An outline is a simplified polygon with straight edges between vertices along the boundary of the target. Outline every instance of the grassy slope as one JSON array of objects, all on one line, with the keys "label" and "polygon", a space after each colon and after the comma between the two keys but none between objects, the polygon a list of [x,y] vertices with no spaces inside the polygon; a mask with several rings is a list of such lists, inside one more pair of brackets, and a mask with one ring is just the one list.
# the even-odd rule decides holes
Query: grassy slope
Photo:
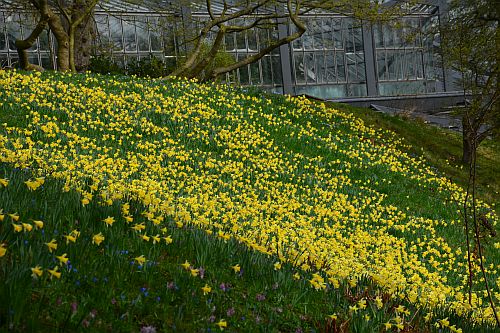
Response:
[{"label": "grassy slope", "polygon": [[[133,329],[145,325],[154,325],[167,331],[173,329],[216,328],[215,323],[223,318],[228,321],[230,330],[280,330],[291,331],[297,328],[313,327],[320,330],[344,327],[356,331],[380,331],[389,319],[393,326],[402,315],[395,310],[401,302],[416,311],[406,300],[389,300],[362,277],[349,289],[347,280],[336,290],[330,283],[326,291],[314,291],[308,281],[314,271],[298,271],[302,277],[296,282],[292,276],[297,271],[283,262],[284,269],[276,271],[273,265],[277,260],[254,252],[232,240],[225,242],[189,226],[176,229],[176,217],[167,217],[166,224],[174,244],[150,246],[121,222],[111,228],[102,228],[102,220],[108,216],[120,216],[121,200],[115,200],[109,208],[92,201],[89,206],[80,206],[81,195],[76,192],[61,193],[62,183],[48,179],[41,193],[27,191],[22,182],[32,177],[31,173],[3,165],[0,176],[11,179],[9,186],[0,193],[4,212],[19,212],[24,220],[45,219],[46,228],[41,238],[29,233],[14,234],[8,224],[3,226],[1,240],[8,245],[10,266],[2,266],[2,274],[9,281],[1,297],[12,301],[2,308],[3,325],[14,322],[19,329],[28,325],[25,317],[36,326],[40,321],[45,325],[75,329],[88,321],[96,329]],[[388,173],[383,165],[373,164],[357,167],[356,152],[371,149],[378,151],[371,138],[389,145],[389,141],[372,132],[353,128],[350,119],[317,117],[305,114],[300,117],[287,113],[287,108],[296,108],[297,104],[285,102],[281,97],[262,97],[259,92],[246,92],[255,99],[248,101],[239,99],[237,92],[231,95],[244,108],[252,109],[256,105],[269,105],[267,98],[272,98],[274,107],[262,107],[262,114],[250,114],[256,120],[250,124],[271,131],[274,142],[285,159],[289,158],[291,163],[303,163],[298,171],[307,177],[297,177],[283,169],[274,177],[277,182],[302,184],[296,196],[308,200],[307,189],[318,184],[306,175],[325,176],[323,169],[307,170],[308,161],[322,155],[333,166],[342,160],[339,173],[348,173],[352,184],[339,187],[336,191],[357,198],[373,196],[373,191],[388,195],[382,204],[397,207],[419,218],[456,219],[456,212],[441,203],[446,197],[446,193],[436,193],[436,189],[419,185],[419,179],[408,179],[404,173]],[[25,253],[38,253],[53,236],[59,239],[59,255],[67,250],[72,261],[80,261],[81,269],[77,274],[67,272],[60,281],[43,279],[32,284],[28,269],[36,264],[51,268],[58,261],[45,251],[33,257]],[[181,122],[169,127],[175,137],[196,148],[221,154],[226,151],[204,142],[202,138],[186,139],[186,130]],[[1,121],[13,127],[27,126],[25,109],[10,105],[0,112]],[[146,209],[137,199],[131,201],[131,212],[135,219],[148,225],[147,234],[158,232],[140,213]],[[139,272],[129,263],[142,253],[151,261],[159,263],[146,272]],[[444,226],[438,231],[454,248],[461,240],[455,226]],[[333,151],[322,140],[332,132],[332,127],[345,140],[339,151]],[[389,230],[393,236],[413,242],[417,236],[430,237],[426,231],[416,226],[417,235],[408,235],[399,227]],[[179,266],[187,259],[196,267],[203,267],[207,272],[205,278],[193,277]],[[405,318],[404,326],[410,329],[431,329],[423,321],[421,310],[414,319]],[[83,235],[77,243],[64,244],[63,231],[67,234],[74,229],[80,229]],[[107,237],[103,250],[91,243],[91,235],[100,231]],[[183,97],[191,89],[205,95],[205,89],[190,85],[186,91],[172,89],[167,93]],[[25,308],[30,299],[36,301],[41,312],[34,315]],[[206,282],[215,290],[209,301],[200,290]],[[367,228],[362,224],[342,227],[344,236],[352,235],[356,228]],[[100,82],[108,94],[123,89],[124,85],[115,86]],[[368,308],[361,311],[351,309],[363,298],[368,301]],[[384,297],[384,307],[379,310],[375,304],[376,295]],[[230,266],[240,263],[244,274],[234,274]],[[60,77],[55,80],[78,83],[81,78]],[[220,288],[220,283],[231,284],[230,294]],[[337,312],[339,319],[333,322],[326,316]],[[71,308],[72,302],[80,305],[74,314]],[[35,139],[47,140],[43,133],[39,132]],[[93,308],[99,313],[98,319],[91,317]],[[226,116],[236,111],[221,108]],[[255,175],[247,174],[248,179],[255,181]],[[105,281],[111,281],[114,287],[110,289]],[[88,256],[80,257],[81,251],[87,251]],[[449,314],[436,314],[437,318],[443,318]],[[96,86],[92,80],[83,85]],[[72,290],[71,297],[67,297],[67,290]],[[235,314],[226,312],[234,307]],[[461,319],[455,319],[456,323],[464,324]],[[472,329],[466,322],[464,329]],[[357,148],[345,149],[350,144]]]},{"label": "grassy slope", "polygon": [[[461,164],[462,146],[461,135],[455,131],[445,130],[435,126],[425,124],[421,121],[410,118],[392,116],[374,112],[368,109],[353,107],[345,104],[331,103],[333,107],[361,118],[367,124],[396,133],[398,137],[402,137],[409,150],[416,154],[422,154],[429,163],[439,169],[444,175],[465,188],[468,181],[468,172],[467,167]],[[500,214],[500,142],[496,140],[485,140],[478,149],[478,165],[477,174],[479,196],[491,204],[495,208],[497,215]]]}]

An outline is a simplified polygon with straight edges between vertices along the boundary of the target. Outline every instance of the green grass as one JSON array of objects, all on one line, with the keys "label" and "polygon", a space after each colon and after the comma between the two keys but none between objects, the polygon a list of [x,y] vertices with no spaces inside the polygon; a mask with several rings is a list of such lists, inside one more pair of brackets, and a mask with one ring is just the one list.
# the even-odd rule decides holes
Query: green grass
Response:
[{"label": "green grass", "polygon": [[[423,285],[435,293],[433,278],[446,276],[446,284],[463,290],[464,259],[446,260],[465,246],[457,205],[449,198],[459,192],[434,174],[460,179],[465,173],[442,160],[447,143],[433,144],[431,138],[448,138],[451,148],[458,139],[454,134],[420,124],[344,106],[337,107],[362,119],[369,127],[353,117],[279,96],[272,96],[253,89],[244,90],[183,82],[170,82],[121,77],[48,73],[37,76],[20,75],[11,81],[2,72],[0,96],[0,179],[9,179],[8,187],[0,186],[0,215],[0,244],[7,251],[0,261],[0,330],[25,331],[145,331],[149,326],[164,332],[220,331],[217,322],[227,321],[226,331],[255,332],[382,332],[389,321],[393,332],[399,317],[405,331],[440,331],[433,325],[446,318],[465,332],[495,330],[491,325],[474,322],[466,313],[459,316],[446,308],[424,306],[413,299],[411,278],[424,278]],[[488,280],[495,286],[500,257],[493,245],[498,239],[489,237],[484,239],[490,268]],[[34,225],[33,220],[43,220],[44,228],[15,232],[14,226],[22,222]],[[490,203],[498,181],[481,189],[481,197]],[[25,182],[45,175],[44,185],[31,192]],[[415,256],[426,273],[417,272],[417,268],[400,257]],[[490,141],[483,146],[491,150],[492,161],[498,161],[498,148]],[[311,287],[316,275],[327,283],[319,291]],[[44,269],[42,277],[33,277],[31,269],[39,264]],[[58,250],[49,253],[46,243],[56,239]],[[93,236],[100,233],[106,238],[100,245],[93,244]],[[482,296],[483,282],[475,280],[475,294]],[[62,277],[50,277],[48,270],[58,266]],[[61,264],[57,258],[65,252],[70,259],[69,265]],[[480,177],[494,173],[481,163]],[[75,229],[80,233],[74,243],[66,239]],[[171,245],[163,239],[152,242],[152,236],[171,237]],[[145,228],[141,234],[130,227],[143,223]],[[109,217],[116,218],[111,227],[102,222]],[[147,213],[164,218],[158,224]],[[81,200],[90,193],[94,193],[86,205]],[[20,221],[15,221],[8,213],[19,213]],[[434,269],[431,262],[437,258],[439,271]],[[212,290],[205,295],[202,289],[206,284]],[[131,205],[128,213],[122,212],[125,204]],[[137,261],[141,255],[147,260],[143,265]],[[402,305],[411,312],[407,315],[398,306]],[[434,316],[429,322],[424,319],[429,312]],[[190,269],[180,266],[188,260]],[[400,282],[402,291],[393,288]],[[135,221],[126,223],[127,215]],[[335,279],[327,281],[330,272]]]},{"label": "green grass", "polygon": [[[465,188],[468,182],[469,176],[468,166],[462,163],[462,137],[460,133],[430,125],[410,117],[400,116],[392,116],[375,112],[371,110],[338,103],[330,103],[331,106],[360,118],[367,124],[375,127],[393,132],[402,139],[410,152],[424,156],[430,165],[434,166],[444,175]],[[487,139],[480,144],[478,151],[477,172],[478,193],[481,198],[493,206],[497,214],[500,214],[500,141],[496,139]]]}]

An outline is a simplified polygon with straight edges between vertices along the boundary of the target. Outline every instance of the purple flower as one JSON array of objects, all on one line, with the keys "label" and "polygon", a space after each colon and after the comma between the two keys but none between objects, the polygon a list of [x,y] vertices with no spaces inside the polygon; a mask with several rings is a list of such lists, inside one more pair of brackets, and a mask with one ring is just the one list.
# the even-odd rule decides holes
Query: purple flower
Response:
[{"label": "purple flower", "polygon": [[209,322],[212,323],[214,322],[216,318],[215,315],[211,315],[208,319]]},{"label": "purple flower", "polygon": [[221,283],[219,287],[221,290],[225,292],[230,290],[230,286],[229,284]]},{"label": "purple flower", "polygon": [[112,298],[111,303],[111,304],[116,305],[117,302],[115,298]]},{"label": "purple flower", "polygon": [[153,326],[144,326],[143,328],[142,326],[140,333],[156,333],[156,328]]},{"label": "purple flower", "polygon": [[234,315],[235,314],[235,310],[234,307],[232,307],[228,309],[227,312],[226,311],[228,317],[230,317]]},{"label": "purple flower", "polygon": [[264,301],[266,298],[266,296],[264,294],[260,293],[256,295],[256,300],[260,302],[260,301]]},{"label": "purple flower", "polygon": [[90,322],[86,319],[85,318],[82,322],[82,326],[86,328],[88,328],[90,326]]},{"label": "purple flower", "polygon": [[76,302],[72,302],[74,303],[71,303],[71,309],[72,313],[76,313],[78,309],[78,304]]},{"label": "purple flower", "polygon": [[205,270],[203,267],[200,267],[198,268],[199,272],[199,276],[202,280],[204,278]]}]

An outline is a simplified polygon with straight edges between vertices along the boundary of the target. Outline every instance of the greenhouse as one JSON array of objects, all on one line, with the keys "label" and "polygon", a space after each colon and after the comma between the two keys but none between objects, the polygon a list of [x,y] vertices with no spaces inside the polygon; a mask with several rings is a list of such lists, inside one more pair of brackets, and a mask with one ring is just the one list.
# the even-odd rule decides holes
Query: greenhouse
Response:
[{"label": "greenhouse", "polygon": [[[258,86],[277,93],[306,94],[322,98],[407,95],[435,93],[446,91],[445,72],[439,60],[439,36],[432,32],[439,25],[440,3],[445,1],[435,1],[430,3],[414,6],[411,14],[399,19],[397,24],[371,24],[343,15],[326,12],[313,12],[304,14],[301,18],[308,28],[302,37],[287,45],[277,48],[258,61],[238,69],[224,78],[227,83]],[[125,67],[131,62],[153,56],[173,63],[185,54],[185,44],[177,31],[179,27],[189,25],[195,29],[209,14],[201,7],[179,12],[165,10],[166,6],[157,3],[153,5],[144,0],[139,6],[118,0],[101,2],[96,8],[93,18],[96,30],[93,54],[107,54],[117,63]],[[26,38],[36,24],[36,15],[28,10],[16,8],[15,1],[3,1],[0,6],[0,67],[14,67],[19,62],[14,40]],[[224,50],[237,60],[259,51],[263,40],[277,38],[280,33],[290,31],[293,26],[284,20],[276,29],[253,29],[242,33],[225,35]],[[29,50],[30,61],[47,69],[56,69],[56,45],[53,35],[46,29]]]}]

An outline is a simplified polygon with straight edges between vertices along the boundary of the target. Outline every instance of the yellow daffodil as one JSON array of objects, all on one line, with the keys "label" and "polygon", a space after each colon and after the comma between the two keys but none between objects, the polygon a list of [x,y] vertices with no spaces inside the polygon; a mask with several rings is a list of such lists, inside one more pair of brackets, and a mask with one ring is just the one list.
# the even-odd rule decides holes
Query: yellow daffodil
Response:
[{"label": "yellow daffodil", "polygon": [[23,226],[19,224],[16,224],[12,223],[13,229],[14,227],[14,232],[22,232],[23,228]]},{"label": "yellow daffodil", "polygon": [[105,226],[112,226],[115,221],[114,217],[110,217],[108,216],[107,218],[102,221],[107,225]]},{"label": "yellow daffodil", "polygon": [[282,266],[280,262],[276,262],[274,265],[274,270],[280,270]]},{"label": "yellow daffodil", "polygon": [[153,241],[152,240],[153,244],[157,244],[155,243],[160,242],[161,239],[159,235],[158,234],[154,236],[152,236],[150,237],[154,240]]},{"label": "yellow daffodil", "polygon": [[172,240],[171,236],[166,236],[168,237],[163,237],[163,240],[164,238],[166,244],[171,244],[173,242],[173,238]]},{"label": "yellow daffodil", "polygon": [[59,261],[61,264],[65,264],[66,265],[68,263],[69,259],[70,258],[68,258],[66,253],[64,253],[64,254],[60,256],[56,256],[56,257]]},{"label": "yellow daffodil", "polygon": [[52,253],[52,251],[57,250],[57,243],[55,239],[52,239],[49,243],[45,243],[45,246],[46,244],[48,248],[50,253]]},{"label": "yellow daffodil", "polygon": [[9,183],[9,180],[6,178],[0,178],[0,185],[4,187],[7,187]]},{"label": "yellow daffodil", "polygon": [[42,276],[43,272],[42,267],[37,265],[36,267],[31,268],[33,278],[40,277]]},{"label": "yellow daffodil", "polygon": [[150,237],[145,234],[141,236],[142,239],[146,241],[149,241],[150,239]]},{"label": "yellow daffodil", "polygon": [[34,191],[38,189],[41,185],[40,183],[35,180],[36,181],[25,181],[26,186],[27,186],[30,191]]},{"label": "yellow daffodil", "polygon": [[16,213],[11,213],[13,214],[8,214],[8,215],[13,221],[17,222],[19,219],[20,218],[18,214]]},{"label": "yellow daffodil", "polygon": [[54,269],[50,270],[47,271],[50,273],[51,277],[55,277],[59,279],[61,276],[61,272],[58,271],[58,267],[57,265]]},{"label": "yellow daffodil", "polygon": [[133,226],[131,228],[136,231],[140,231],[139,232],[145,229],[145,227],[146,227],[144,223],[139,223],[141,224],[136,224]]},{"label": "yellow daffodil", "polygon": [[215,324],[222,330],[227,327],[227,322],[223,319],[220,320],[220,321]]},{"label": "yellow daffodil", "polygon": [[70,241],[71,242],[75,243],[76,242],[76,238],[75,236],[70,234],[71,235],[67,235],[63,236],[66,238],[66,243],[67,245]]},{"label": "yellow daffodil", "polygon": [[30,232],[33,228],[33,226],[27,223],[22,223],[22,224],[24,231]]},{"label": "yellow daffodil", "polygon": [[146,263],[146,257],[145,259],[144,255],[140,255],[142,256],[136,257],[133,259],[140,265],[144,265],[145,261]]},{"label": "yellow daffodil", "polygon": [[204,287],[202,287],[203,295],[206,295],[212,291],[212,289],[209,285],[208,287],[208,283],[207,285],[206,283]]},{"label": "yellow daffodil", "polygon": [[38,229],[42,229],[44,225],[44,222],[39,220],[33,220],[33,224],[34,223],[36,228]]},{"label": "yellow daffodil", "polygon": [[0,257],[6,256],[5,255],[7,251],[7,250],[2,243],[0,246]]},{"label": "yellow daffodil", "polygon": [[92,239],[92,243],[95,244],[99,246],[105,239],[105,237],[101,234],[103,233],[99,233],[95,235],[94,235]]},{"label": "yellow daffodil", "polygon": [[187,260],[182,264],[181,265],[182,267],[187,270],[191,267],[191,265]]},{"label": "yellow daffodil", "polygon": [[232,266],[232,268],[235,273],[239,273],[241,270],[241,266],[240,268],[239,264],[235,264],[237,265]]}]

